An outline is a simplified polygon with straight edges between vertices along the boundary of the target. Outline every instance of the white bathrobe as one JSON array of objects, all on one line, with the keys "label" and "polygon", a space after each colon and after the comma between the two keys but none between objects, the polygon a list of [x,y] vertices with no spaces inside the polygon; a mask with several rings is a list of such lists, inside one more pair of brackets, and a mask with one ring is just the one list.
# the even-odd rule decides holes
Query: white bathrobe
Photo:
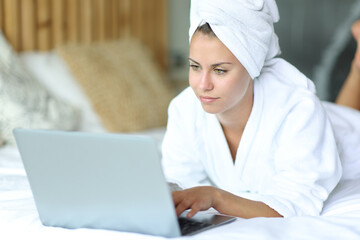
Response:
[{"label": "white bathrobe", "polygon": [[322,105],[311,89],[313,84],[294,67],[285,74],[290,75],[303,76],[304,81],[299,81],[298,77],[295,82],[281,80],[277,77],[283,64],[289,64],[281,59],[273,59],[264,68],[259,78],[254,79],[254,102],[251,114],[245,128],[239,145],[234,163],[225,137],[216,115],[206,113],[190,87],[186,89],[172,101],[169,107],[169,116],[167,128],[162,147],[164,172],[168,181],[177,183],[185,188],[201,185],[212,185],[242,197],[263,202],[285,217],[297,215],[319,215],[324,202],[341,177],[341,166],[334,136],[330,122]]}]

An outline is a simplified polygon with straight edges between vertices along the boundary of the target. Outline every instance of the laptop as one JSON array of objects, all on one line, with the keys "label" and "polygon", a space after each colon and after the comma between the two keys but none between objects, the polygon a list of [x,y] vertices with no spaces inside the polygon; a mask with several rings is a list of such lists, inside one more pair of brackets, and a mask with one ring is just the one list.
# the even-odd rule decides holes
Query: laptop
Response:
[{"label": "laptop", "polygon": [[[89,228],[104,229],[139,233],[167,237],[177,237],[185,235],[190,235],[236,220],[232,217],[199,212],[189,221],[184,214],[177,218],[170,190],[163,174],[160,156],[155,140],[148,136],[125,134],[71,132],[50,130],[22,129],[14,129],[14,134],[34,198],[39,217],[43,225],[68,228]],[[186,224],[185,228],[179,225]]]}]

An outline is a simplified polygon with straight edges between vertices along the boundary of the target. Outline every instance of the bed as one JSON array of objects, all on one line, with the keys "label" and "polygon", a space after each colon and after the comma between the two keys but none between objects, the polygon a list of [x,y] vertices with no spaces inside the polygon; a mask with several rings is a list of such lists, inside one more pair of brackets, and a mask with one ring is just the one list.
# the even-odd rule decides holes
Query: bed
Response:
[{"label": "bed", "polygon": [[[39,219],[20,156],[11,134],[11,129],[18,126],[27,127],[96,132],[123,132],[150,135],[156,139],[160,147],[166,124],[166,108],[171,98],[176,94],[177,90],[164,74],[168,68],[167,58],[166,17],[167,0],[69,0],[65,1],[47,0],[0,0],[0,146],[0,239],[108,239],[164,239],[160,237],[96,229],[67,229],[43,226]],[[330,103],[324,103],[337,129],[338,137],[347,140],[338,143],[343,159],[343,178],[326,202],[320,217],[302,216],[283,219],[279,218],[255,218],[249,220],[238,218],[235,222],[189,237],[193,239],[334,239],[360,239],[360,112],[351,109],[338,107]]]}]

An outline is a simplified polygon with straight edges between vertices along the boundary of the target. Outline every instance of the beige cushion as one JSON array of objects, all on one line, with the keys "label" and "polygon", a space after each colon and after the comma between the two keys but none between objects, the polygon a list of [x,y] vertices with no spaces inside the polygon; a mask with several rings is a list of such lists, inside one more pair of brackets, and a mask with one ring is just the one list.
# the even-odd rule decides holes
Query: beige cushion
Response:
[{"label": "beige cushion", "polygon": [[60,56],[63,58],[88,97],[106,129],[113,132],[122,132],[137,131],[166,125],[167,117],[167,107],[174,93],[164,80],[163,76],[158,67],[155,63],[148,49],[143,46],[139,41],[132,39],[122,39],[115,41],[85,45],[68,45],[60,47],[57,50]]},{"label": "beige cushion", "polygon": [[64,100],[52,95],[48,89],[43,85],[27,71],[18,57],[0,31],[0,123],[0,145],[5,143],[10,144],[15,144],[12,132],[13,129],[18,127],[27,128],[35,128],[65,130],[76,130],[79,126],[81,114],[80,110]]}]

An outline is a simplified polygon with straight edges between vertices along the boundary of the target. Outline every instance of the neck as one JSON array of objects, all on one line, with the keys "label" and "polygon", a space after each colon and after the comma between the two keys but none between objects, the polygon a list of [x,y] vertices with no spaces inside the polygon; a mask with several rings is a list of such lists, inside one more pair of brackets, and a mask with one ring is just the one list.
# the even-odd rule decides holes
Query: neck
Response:
[{"label": "neck", "polygon": [[239,105],[230,110],[220,113],[216,115],[223,128],[223,129],[227,129],[233,131],[243,131],[246,125],[251,113],[253,105],[253,81],[251,81],[249,85],[249,88],[245,95],[243,99],[239,104]]}]

